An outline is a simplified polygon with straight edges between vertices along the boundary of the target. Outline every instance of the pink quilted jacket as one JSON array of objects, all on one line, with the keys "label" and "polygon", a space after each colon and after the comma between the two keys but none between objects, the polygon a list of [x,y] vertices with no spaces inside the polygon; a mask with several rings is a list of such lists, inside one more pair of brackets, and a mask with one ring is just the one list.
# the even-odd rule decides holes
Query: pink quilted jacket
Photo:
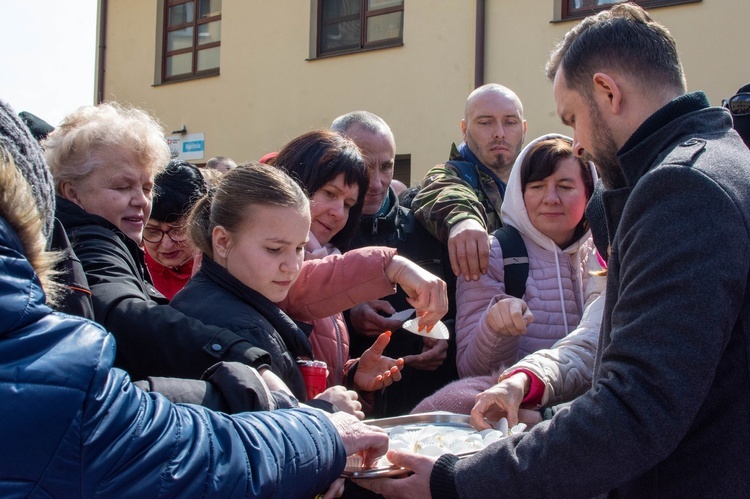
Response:
[{"label": "pink quilted jacket", "polygon": [[505,292],[503,258],[499,242],[492,236],[489,272],[476,281],[465,282],[462,278],[457,280],[456,303],[457,367],[461,377],[495,374],[527,355],[541,349],[549,348],[557,341],[575,329],[579,322],[586,304],[597,297],[601,287],[587,287],[591,270],[601,270],[595,255],[595,250],[589,231],[568,247],[562,249],[532,225],[524,204],[517,167],[530,147],[540,138],[528,145],[519,156],[510,176],[501,212],[504,223],[516,227],[522,235],[529,257],[529,271],[524,298],[535,319],[527,328],[526,334],[521,336],[501,336],[491,330],[486,321],[486,311],[499,300],[508,296]]},{"label": "pink quilted jacket", "polygon": [[[393,293],[395,289],[385,274],[385,269],[391,261],[396,253],[395,249],[384,247],[367,247],[349,251],[344,255],[331,256],[339,263],[327,279],[327,287],[334,287],[341,290],[330,299],[326,300],[325,309],[343,311],[363,302],[378,299]],[[288,300],[279,306],[292,318],[313,324],[314,329],[310,337],[315,358],[326,362],[329,370],[328,387],[342,383],[345,363],[349,358],[349,337],[345,322],[341,313],[322,318],[315,312],[321,308],[320,303],[305,301],[305,308],[290,307]],[[311,286],[309,276],[303,272],[292,288],[292,296],[305,295],[315,295],[316,289]],[[322,282],[316,278],[315,283]]]}]

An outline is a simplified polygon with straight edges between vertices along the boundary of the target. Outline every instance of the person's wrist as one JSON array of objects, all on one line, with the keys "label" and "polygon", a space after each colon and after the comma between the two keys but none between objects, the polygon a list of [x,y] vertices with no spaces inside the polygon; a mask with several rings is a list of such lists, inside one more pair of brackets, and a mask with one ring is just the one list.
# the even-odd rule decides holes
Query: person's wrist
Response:
[{"label": "person's wrist", "polygon": [[406,270],[408,266],[408,262],[405,258],[395,254],[385,269],[386,276],[391,283],[395,284],[399,282],[401,274]]},{"label": "person's wrist", "polygon": [[498,383],[505,381],[511,383],[515,386],[519,387],[522,391],[523,395],[527,394],[531,386],[532,380],[528,373],[523,370],[519,369],[520,370],[514,370],[508,373],[506,373],[500,376],[497,382]]}]

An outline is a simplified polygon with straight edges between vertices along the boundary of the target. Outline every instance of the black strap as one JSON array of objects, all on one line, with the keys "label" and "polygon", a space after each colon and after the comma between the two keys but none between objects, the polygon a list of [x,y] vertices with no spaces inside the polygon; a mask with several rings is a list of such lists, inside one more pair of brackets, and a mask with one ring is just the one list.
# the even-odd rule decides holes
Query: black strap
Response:
[{"label": "black strap", "polygon": [[525,293],[525,289],[529,271],[528,254],[524,243],[519,231],[516,228],[509,225],[505,225],[494,232],[494,236],[497,238],[502,250],[505,280],[505,285],[506,293],[517,298],[522,298]]}]

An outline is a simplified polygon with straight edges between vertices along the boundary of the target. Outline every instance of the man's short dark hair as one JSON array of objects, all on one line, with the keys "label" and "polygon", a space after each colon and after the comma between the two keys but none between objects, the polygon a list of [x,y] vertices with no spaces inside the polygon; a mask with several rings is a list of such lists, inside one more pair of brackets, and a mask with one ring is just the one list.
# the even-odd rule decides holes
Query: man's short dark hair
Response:
[{"label": "man's short dark hair", "polygon": [[653,20],[641,7],[634,4],[618,4],[609,9],[588,17],[568,32],[565,37],[553,50],[546,67],[546,75],[550,81],[554,81],[557,72],[562,68],[567,88],[576,88],[583,96],[590,96],[592,88],[592,78],[595,73],[610,70],[637,78],[645,85],[664,85],[686,91],[685,79],[675,42],[667,28]]}]

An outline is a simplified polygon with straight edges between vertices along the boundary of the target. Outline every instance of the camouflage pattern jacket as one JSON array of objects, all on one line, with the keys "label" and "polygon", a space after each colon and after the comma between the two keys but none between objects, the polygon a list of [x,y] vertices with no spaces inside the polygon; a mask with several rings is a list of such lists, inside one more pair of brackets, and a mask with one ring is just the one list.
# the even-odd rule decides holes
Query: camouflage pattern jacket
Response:
[{"label": "camouflage pattern jacket", "polygon": [[[417,219],[439,240],[446,244],[452,226],[466,219],[474,219],[483,225],[491,233],[502,226],[500,215],[503,195],[493,178],[461,156],[454,142],[451,149],[449,162],[432,167],[425,177],[420,190],[414,199],[411,207]],[[475,175],[462,174],[458,162],[470,165]]]}]

